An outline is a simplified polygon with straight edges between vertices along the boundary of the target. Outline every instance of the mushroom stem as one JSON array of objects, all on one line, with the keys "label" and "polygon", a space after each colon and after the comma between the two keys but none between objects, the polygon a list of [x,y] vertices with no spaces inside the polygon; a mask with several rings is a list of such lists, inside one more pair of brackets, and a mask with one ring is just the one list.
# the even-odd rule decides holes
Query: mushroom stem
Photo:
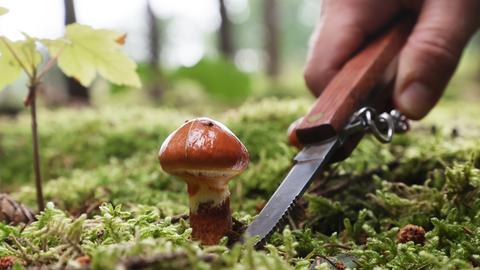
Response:
[{"label": "mushroom stem", "polygon": [[201,241],[204,245],[216,245],[225,234],[232,229],[232,221],[230,207],[230,193],[227,187],[220,189],[211,187],[207,185],[198,185],[188,184],[188,189],[190,197],[190,222],[192,230],[192,235],[193,239]]}]

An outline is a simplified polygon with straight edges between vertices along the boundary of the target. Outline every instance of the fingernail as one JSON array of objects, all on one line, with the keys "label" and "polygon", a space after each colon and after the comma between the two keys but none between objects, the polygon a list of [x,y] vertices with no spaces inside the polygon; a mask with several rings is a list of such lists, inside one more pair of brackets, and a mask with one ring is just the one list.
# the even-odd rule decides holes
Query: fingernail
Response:
[{"label": "fingernail", "polygon": [[399,100],[399,106],[402,111],[410,118],[415,119],[419,119],[423,117],[428,113],[435,102],[435,97],[434,92],[425,85],[421,83],[417,82],[412,82],[406,87],[400,95]]}]

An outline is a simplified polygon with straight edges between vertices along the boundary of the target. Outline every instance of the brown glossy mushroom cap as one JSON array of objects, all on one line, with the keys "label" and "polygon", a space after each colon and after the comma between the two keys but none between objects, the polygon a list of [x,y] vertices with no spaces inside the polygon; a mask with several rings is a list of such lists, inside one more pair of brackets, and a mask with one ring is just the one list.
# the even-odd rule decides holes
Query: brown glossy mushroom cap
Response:
[{"label": "brown glossy mushroom cap", "polygon": [[159,157],[160,164],[165,171],[171,174],[177,175],[187,180],[203,181],[201,180],[220,182],[222,186],[231,178],[241,173],[248,164],[249,160],[247,151],[245,147],[241,142],[226,126],[219,122],[208,118],[199,118],[188,121],[168,136],[160,148]]}]

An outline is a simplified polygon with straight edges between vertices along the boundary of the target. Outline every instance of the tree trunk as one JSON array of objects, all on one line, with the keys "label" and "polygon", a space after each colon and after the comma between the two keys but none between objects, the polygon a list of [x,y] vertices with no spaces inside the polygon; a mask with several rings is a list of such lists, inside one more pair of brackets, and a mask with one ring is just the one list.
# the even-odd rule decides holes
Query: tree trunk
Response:
[{"label": "tree trunk", "polygon": [[227,10],[225,4],[225,0],[219,0],[219,10],[221,21],[219,32],[219,49],[221,53],[225,58],[232,59],[234,52],[233,42],[232,35],[232,25],[230,19],[229,21]]},{"label": "tree trunk", "polygon": [[159,24],[157,19],[151,7],[150,1],[148,1],[147,6],[148,33],[149,55],[149,64],[153,74],[153,80],[150,85],[148,90],[150,95],[155,101],[159,101],[163,93],[162,76],[159,66],[160,66],[160,55],[161,49],[160,38],[161,34]]},{"label": "tree trunk", "polygon": [[[69,99],[69,103],[80,105],[84,105],[89,104],[90,98],[88,89],[80,84],[77,80],[64,76],[67,84],[67,88]],[[65,25],[71,24],[76,22],[76,16],[75,11],[74,4],[73,0],[64,0],[65,18]]]},{"label": "tree trunk", "polygon": [[266,71],[268,76],[275,78],[279,75],[280,69],[280,64],[279,60],[280,54],[279,49],[280,45],[279,24],[279,19],[278,0],[264,0],[264,13],[265,33],[266,41],[265,48],[267,55],[267,60]]}]

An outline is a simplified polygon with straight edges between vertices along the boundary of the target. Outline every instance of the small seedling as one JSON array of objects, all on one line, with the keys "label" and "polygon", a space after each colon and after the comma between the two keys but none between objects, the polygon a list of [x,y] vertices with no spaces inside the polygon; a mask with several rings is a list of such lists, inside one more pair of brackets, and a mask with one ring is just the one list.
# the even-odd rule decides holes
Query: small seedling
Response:
[{"label": "small seedling", "polygon": [[[37,121],[36,98],[39,87],[45,74],[57,63],[60,70],[68,76],[77,79],[83,86],[90,86],[98,73],[108,81],[116,84],[136,87],[140,87],[140,80],[135,70],[137,65],[120,50],[125,41],[125,34],[103,29],[94,29],[88,26],[79,24],[72,24],[67,26],[63,37],[56,39],[40,39],[24,34],[24,40],[12,41],[4,36],[0,36],[0,69],[3,73],[0,77],[0,90],[16,81],[23,71],[28,78],[27,86],[29,91],[24,103],[25,107],[30,107],[32,124],[32,135],[34,170],[37,195],[37,203],[39,211],[44,210],[44,203],[40,165],[39,143],[37,127]],[[40,52],[40,48],[46,48],[50,56],[47,61],[43,61],[43,57]],[[0,15],[7,13],[7,9],[0,9]]]}]

